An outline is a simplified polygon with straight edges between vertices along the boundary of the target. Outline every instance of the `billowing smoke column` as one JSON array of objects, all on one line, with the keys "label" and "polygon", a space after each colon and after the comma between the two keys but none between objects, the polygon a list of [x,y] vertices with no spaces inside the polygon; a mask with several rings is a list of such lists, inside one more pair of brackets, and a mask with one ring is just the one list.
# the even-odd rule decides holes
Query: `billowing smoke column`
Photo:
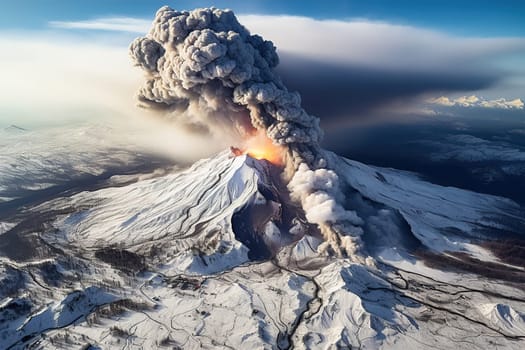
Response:
[{"label": "billowing smoke column", "polygon": [[362,223],[355,213],[344,209],[337,197],[338,189],[338,178],[334,170],[329,170],[319,145],[322,135],[318,119],[302,110],[300,95],[287,89],[273,70],[279,62],[274,45],[257,35],[251,35],[237,20],[232,11],[212,8],[190,11],[176,11],[166,6],[158,10],[149,35],[137,39],[130,45],[130,54],[135,64],[146,72],[147,81],[138,93],[139,99],[143,105],[167,110],[172,117],[208,130],[220,127],[234,129],[245,135],[255,130],[264,131],[273,142],[287,149],[287,167],[291,169],[291,178],[288,186],[294,199],[301,203],[309,222],[318,225],[326,241],[323,246],[332,248],[336,254],[354,254],[359,246],[361,230],[357,225]]}]

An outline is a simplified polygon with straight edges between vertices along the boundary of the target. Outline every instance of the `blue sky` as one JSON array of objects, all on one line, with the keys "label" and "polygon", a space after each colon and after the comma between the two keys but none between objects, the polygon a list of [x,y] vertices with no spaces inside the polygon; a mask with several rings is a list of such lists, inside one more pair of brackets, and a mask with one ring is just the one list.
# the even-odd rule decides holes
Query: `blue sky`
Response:
[{"label": "blue sky", "polygon": [[501,0],[497,1],[481,0],[474,1],[446,0],[426,0],[422,1],[406,0],[369,0],[323,1],[313,0],[291,1],[261,0],[225,0],[221,1],[191,0],[168,1],[146,0],[140,1],[108,0],[24,0],[2,0],[0,15],[0,27],[5,28],[29,29],[42,28],[50,21],[78,20],[106,16],[127,16],[151,18],[158,7],[167,4],[174,8],[187,9],[207,6],[228,7],[239,13],[300,15],[320,19],[337,19],[364,18],[425,27],[463,35],[488,36],[525,36],[525,2],[521,0]]}]

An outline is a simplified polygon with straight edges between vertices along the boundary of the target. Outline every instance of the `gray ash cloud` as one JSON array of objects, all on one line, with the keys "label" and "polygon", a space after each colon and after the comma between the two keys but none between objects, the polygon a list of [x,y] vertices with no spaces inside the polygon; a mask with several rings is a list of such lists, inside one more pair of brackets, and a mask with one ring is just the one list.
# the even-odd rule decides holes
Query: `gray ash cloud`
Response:
[{"label": "gray ash cloud", "polygon": [[233,130],[246,137],[256,130],[263,131],[276,144],[286,147],[289,188],[293,198],[301,204],[310,222],[319,226],[326,242],[324,247],[333,249],[336,254],[355,254],[360,247],[361,221],[354,212],[346,210],[337,196],[338,176],[329,166],[319,145],[322,135],[318,118],[307,113],[301,106],[301,98],[298,93],[289,91],[275,71],[279,59],[274,44],[257,35],[253,35],[239,23],[232,11],[212,8],[189,11],[177,11],[165,6],[158,10],[150,31],[147,36],[135,40],[130,47],[130,54],[135,65],[143,69],[147,80],[137,94],[142,106],[157,108],[164,111],[167,117],[186,124],[195,125],[211,131],[228,129]]}]

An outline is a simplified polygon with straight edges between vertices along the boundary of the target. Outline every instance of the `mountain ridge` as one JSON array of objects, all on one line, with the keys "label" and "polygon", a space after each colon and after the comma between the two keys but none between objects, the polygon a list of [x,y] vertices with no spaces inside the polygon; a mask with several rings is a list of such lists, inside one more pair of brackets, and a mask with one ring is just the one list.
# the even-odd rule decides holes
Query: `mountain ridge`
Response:
[{"label": "mountain ridge", "polygon": [[[34,249],[34,258],[14,260],[2,258],[1,263],[7,274],[23,276],[23,285],[16,285],[6,278],[4,285],[15,291],[9,299],[1,295],[0,317],[14,319],[0,330],[10,342],[0,344],[18,349],[30,344],[37,347],[79,348],[88,342],[94,346],[115,347],[124,338],[132,348],[176,344],[185,348],[217,347],[294,348],[328,348],[335,345],[380,348],[483,348],[494,339],[510,348],[519,348],[525,334],[521,331],[525,298],[518,280],[506,283],[497,276],[511,270],[525,276],[518,266],[510,267],[476,242],[481,237],[491,240],[490,232],[478,231],[477,227],[505,230],[513,226],[503,220],[492,222],[499,215],[519,221],[517,204],[505,199],[429,184],[409,173],[369,166],[325,152],[327,159],[344,183],[345,206],[364,218],[365,252],[373,258],[372,265],[364,265],[351,258],[341,258],[317,252],[323,237],[282,197],[283,187],[278,182],[279,169],[265,161],[224,151],[209,159],[204,159],[187,168],[117,187],[111,187],[48,201],[26,211],[27,218],[52,212],[37,237],[33,228],[23,229],[15,222],[7,226],[5,234],[14,235]],[[73,323],[41,328],[34,326],[41,315],[53,314],[56,319],[67,308],[75,309],[79,318]],[[492,277],[484,277],[462,269],[469,259],[477,259],[479,265],[493,271]],[[72,295],[86,293],[90,287],[89,307],[82,307]],[[453,339],[477,335],[467,346]],[[487,282],[498,283],[498,293],[493,292]],[[10,328],[30,321],[32,328]],[[457,225],[455,230],[447,229],[446,219]],[[432,268],[435,258],[448,263]],[[109,328],[116,330],[109,336],[103,336]],[[42,250],[45,245],[53,246],[53,250]],[[441,319],[446,319],[449,325],[445,329]],[[249,254],[265,250],[265,255]],[[419,253],[427,250],[436,256]]]}]

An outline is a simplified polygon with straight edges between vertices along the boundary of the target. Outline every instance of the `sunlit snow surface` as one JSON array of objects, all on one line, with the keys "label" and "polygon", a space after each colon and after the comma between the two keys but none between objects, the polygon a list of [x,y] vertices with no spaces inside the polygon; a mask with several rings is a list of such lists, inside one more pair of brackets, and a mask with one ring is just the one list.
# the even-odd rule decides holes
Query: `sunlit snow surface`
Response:
[{"label": "sunlit snow surface", "polygon": [[[269,164],[244,156],[234,157],[226,151],[184,169],[124,182],[107,181],[92,188],[84,183],[47,194],[40,190],[73,182],[72,173],[104,174],[116,161],[133,162],[137,159],[128,147],[110,151],[104,145],[86,144],[86,138],[78,138],[77,154],[52,144],[29,145],[28,132],[9,130],[9,138],[2,141],[0,175],[5,210],[0,218],[0,349],[43,348],[74,349],[151,348],[316,349],[354,348],[371,349],[452,349],[523,348],[525,344],[525,269],[502,261],[479,242],[504,237],[523,237],[524,217],[520,206],[506,199],[428,184],[411,173],[368,166],[327,153],[327,158],[344,183],[345,205],[364,219],[364,253],[374,256],[375,266],[365,266],[348,259],[337,259],[317,253],[320,236],[284,232],[277,216],[282,197]],[[248,252],[259,244],[272,246],[273,258],[251,261]],[[493,274],[473,274],[463,269],[465,255]],[[233,229],[234,223],[254,237],[242,238]],[[441,261],[457,261],[457,268],[428,260],[430,256]],[[63,182],[55,182],[59,172],[64,174]],[[16,192],[15,187],[35,192]],[[30,195],[32,200],[15,204]]]},{"label": "sunlit snow surface", "polygon": [[95,176],[101,175],[113,167],[131,162],[133,158],[133,152],[124,148],[122,144],[113,145],[110,140],[102,136],[111,132],[107,127],[97,126],[47,129],[39,131],[31,131],[12,126],[0,130],[0,203],[25,195],[32,191],[45,189],[63,183],[81,178],[86,175]]}]

